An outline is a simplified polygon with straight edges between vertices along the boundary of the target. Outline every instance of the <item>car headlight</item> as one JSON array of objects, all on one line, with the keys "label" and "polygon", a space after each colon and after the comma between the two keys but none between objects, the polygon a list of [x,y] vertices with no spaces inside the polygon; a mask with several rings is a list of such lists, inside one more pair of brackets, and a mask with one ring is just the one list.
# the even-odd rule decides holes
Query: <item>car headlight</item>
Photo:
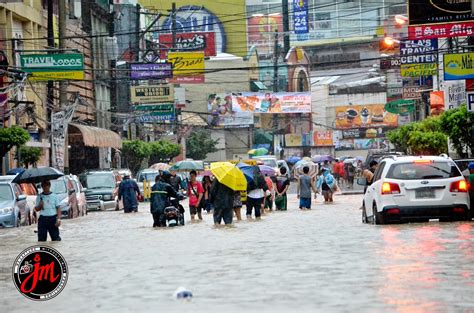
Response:
[{"label": "car headlight", "polygon": [[104,201],[109,201],[113,199],[113,196],[111,195],[104,195],[103,198]]},{"label": "car headlight", "polygon": [[10,207],[6,208],[0,209],[0,214],[8,214],[12,212],[13,212],[13,207]]}]

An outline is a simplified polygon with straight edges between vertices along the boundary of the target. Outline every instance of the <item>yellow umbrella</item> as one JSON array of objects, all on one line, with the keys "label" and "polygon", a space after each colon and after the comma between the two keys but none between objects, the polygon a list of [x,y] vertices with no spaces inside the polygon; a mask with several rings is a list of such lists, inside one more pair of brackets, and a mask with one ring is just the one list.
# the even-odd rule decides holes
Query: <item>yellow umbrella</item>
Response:
[{"label": "yellow umbrella", "polygon": [[235,191],[243,191],[247,189],[247,183],[244,174],[234,165],[228,162],[215,162],[211,164],[211,171],[215,177],[219,182]]}]

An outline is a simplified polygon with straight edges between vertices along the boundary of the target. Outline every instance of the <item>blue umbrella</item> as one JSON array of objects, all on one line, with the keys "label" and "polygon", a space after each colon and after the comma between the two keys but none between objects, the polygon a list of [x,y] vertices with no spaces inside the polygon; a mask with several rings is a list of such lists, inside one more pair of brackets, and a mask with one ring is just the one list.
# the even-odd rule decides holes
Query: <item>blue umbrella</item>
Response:
[{"label": "blue umbrella", "polygon": [[288,158],[287,162],[290,164],[294,164],[301,160],[301,157],[295,156],[290,156],[292,157]]},{"label": "blue umbrella", "polygon": [[10,170],[5,174],[8,175],[15,175],[23,173],[25,170],[25,168],[14,168]]}]

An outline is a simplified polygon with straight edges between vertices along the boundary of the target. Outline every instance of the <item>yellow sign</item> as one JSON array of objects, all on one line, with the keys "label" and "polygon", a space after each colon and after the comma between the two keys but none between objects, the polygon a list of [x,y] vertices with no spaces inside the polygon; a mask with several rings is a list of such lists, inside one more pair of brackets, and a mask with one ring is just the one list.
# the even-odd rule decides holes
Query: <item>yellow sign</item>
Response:
[{"label": "yellow sign", "polygon": [[165,102],[174,103],[174,90],[172,85],[151,85],[147,86],[131,86],[131,103],[156,103]]},{"label": "yellow sign", "polygon": [[474,53],[459,53],[457,54],[444,54],[444,80],[455,80],[474,79]]},{"label": "yellow sign", "polygon": [[205,66],[204,59],[204,52],[168,52],[168,61],[173,64],[173,76],[181,76],[179,75],[187,76],[204,73]]},{"label": "yellow sign", "polygon": [[37,72],[33,73],[29,76],[31,80],[39,81],[48,80],[83,80],[85,76],[84,75],[84,71],[71,71],[69,72]]},{"label": "yellow sign", "polygon": [[402,64],[401,67],[401,76],[404,77],[415,77],[424,76],[437,75],[438,71],[437,64],[435,63],[427,63],[425,64]]},{"label": "yellow sign", "polygon": [[299,147],[303,145],[302,142],[302,135],[300,134],[285,134],[285,146],[288,147]]}]

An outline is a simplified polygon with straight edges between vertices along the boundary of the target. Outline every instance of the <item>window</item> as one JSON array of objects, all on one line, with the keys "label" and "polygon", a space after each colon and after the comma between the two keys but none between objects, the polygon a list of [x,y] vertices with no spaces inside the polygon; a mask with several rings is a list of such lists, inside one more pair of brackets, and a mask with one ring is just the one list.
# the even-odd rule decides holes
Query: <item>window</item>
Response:
[{"label": "window", "polygon": [[390,169],[387,174],[387,178],[400,179],[406,180],[437,179],[449,178],[453,177],[457,177],[461,176],[461,173],[453,162],[446,162],[440,161],[442,162],[418,163],[413,162],[407,163],[401,163],[392,165]]},{"label": "window", "polygon": [[377,169],[374,174],[374,177],[373,182],[375,182],[379,180],[380,180],[382,174],[385,166],[386,164],[386,162],[382,162]]},{"label": "window", "polygon": [[9,185],[7,184],[1,184],[0,187],[0,200],[13,200],[13,194],[11,189]]}]

